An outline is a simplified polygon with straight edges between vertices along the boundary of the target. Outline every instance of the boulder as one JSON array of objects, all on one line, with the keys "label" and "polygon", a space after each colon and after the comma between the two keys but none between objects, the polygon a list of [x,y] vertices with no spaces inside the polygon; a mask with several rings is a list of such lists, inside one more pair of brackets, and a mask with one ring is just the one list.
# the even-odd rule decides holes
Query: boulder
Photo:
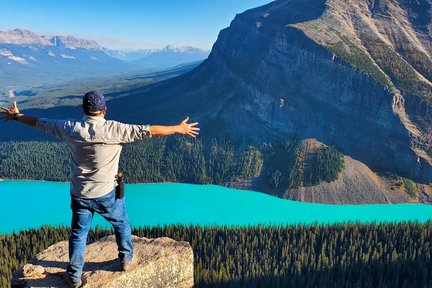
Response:
[{"label": "boulder", "polygon": [[[102,288],[165,287],[193,287],[194,283],[193,266],[193,251],[189,243],[181,241],[176,241],[166,237],[150,239],[133,236],[134,250],[134,265],[129,272],[119,272],[120,264],[118,258],[117,244],[114,236],[107,236],[94,243],[87,245],[84,270],[82,279],[84,288]],[[68,241],[62,241],[51,246],[39,254],[35,258],[15,273],[12,283],[12,287],[68,287],[63,279],[68,263]]]}]

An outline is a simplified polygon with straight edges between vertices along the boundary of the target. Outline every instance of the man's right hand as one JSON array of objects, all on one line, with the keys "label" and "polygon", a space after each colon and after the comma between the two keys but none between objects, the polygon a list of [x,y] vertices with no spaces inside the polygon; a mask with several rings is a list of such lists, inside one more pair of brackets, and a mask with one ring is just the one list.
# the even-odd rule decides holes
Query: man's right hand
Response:
[{"label": "man's right hand", "polygon": [[14,119],[13,115],[16,114],[20,113],[17,105],[16,101],[13,102],[13,106],[12,108],[2,107],[0,108],[4,111],[3,114],[6,114],[1,118],[5,121],[15,120]]}]

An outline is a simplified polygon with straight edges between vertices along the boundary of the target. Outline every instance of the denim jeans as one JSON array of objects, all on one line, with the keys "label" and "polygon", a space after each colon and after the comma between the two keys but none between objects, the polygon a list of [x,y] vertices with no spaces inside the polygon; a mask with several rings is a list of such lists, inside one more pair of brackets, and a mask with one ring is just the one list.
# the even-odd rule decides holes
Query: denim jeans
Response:
[{"label": "denim jeans", "polygon": [[115,232],[116,241],[118,246],[118,256],[121,262],[127,263],[131,261],[133,256],[133,249],[131,237],[131,229],[125,207],[125,199],[115,199],[115,189],[107,195],[98,198],[90,199],[79,198],[71,195],[72,221],[71,234],[69,240],[69,258],[70,262],[67,271],[70,278],[74,281],[81,280],[82,272],[84,264],[84,260],[87,236],[90,228],[92,219],[95,211],[112,224]]}]

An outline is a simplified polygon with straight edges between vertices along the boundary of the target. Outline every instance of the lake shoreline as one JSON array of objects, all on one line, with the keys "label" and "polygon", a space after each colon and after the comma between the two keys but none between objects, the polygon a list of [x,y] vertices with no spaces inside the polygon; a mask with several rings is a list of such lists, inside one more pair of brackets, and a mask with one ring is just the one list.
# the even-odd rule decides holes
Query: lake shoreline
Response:
[{"label": "lake shoreline", "polygon": [[[144,226],[161,226],[173,224],[212,226],[257,226],[310,224],[314,223],[325,224],[356,222],[364,223],[377,222],[398,222],[413,221],[424,222],[432,220],[432,206],[423,204],[391,204],[351,205],[320,204],[301,202],[278,198],[261,192],[240,190],[209,184],[204,185],[180,183],[152,183],[150,184],[126,184],[126,194],[125,199],[131,225],[135,227]],[[8,180],[0,182],[0,196],[3,200],[4,209],[0,210],[0,218],[9,220],[0,222],[0,233],[6,233],[46,225],[69,225],[71,216],[70,203],[69,183],[61,182]],[[105,227],[110,226],[100,215],[95,215],[93,223]]]},{"label": "lake shoreline", "polygon": [[[297,202],[301,203],[318,204],[324,205],[347,206],[362,206],[366,205],[370,206],[379,205],[405,205],[403,204],[412,205],[422,204],[427,205],[432,205],[432,197],[426,194],[423,195],[423,192],[420,196],[423,202],[413,202],[391,203],[363,203],[359,204],[355,203],[341,203],[343,204],[334,203],[309,202],[291,199],[278,197],[274,195],[261,191],[257,190],[250,190],[254,187],[257,188],[257,186],[250,185],[237,185],[237,182],[230,182],[223,185],[211,184],[198,184],[194,183],[174,182],[152,182],[150,183],[126,183],[127,186],[132,185],[192,185],[201,187],[210,186],[243,191],[262,194],[273,197],[283,200]],[[55,181],[45,180],[23,179],[18,179],[0,178],[0,182],[15,181],[42,183],[46,182],[49,183],[58,183],[69,184],[69,181]]]}]

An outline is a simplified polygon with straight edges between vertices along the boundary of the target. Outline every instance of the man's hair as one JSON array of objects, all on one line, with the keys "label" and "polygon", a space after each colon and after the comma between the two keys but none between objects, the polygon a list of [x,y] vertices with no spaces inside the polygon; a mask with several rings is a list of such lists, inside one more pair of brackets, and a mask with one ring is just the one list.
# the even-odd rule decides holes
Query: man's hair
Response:
[{"label": "man's hair", "polygon": [[84,113],[90,116],[96,116],[103,112],[103,110],[100,110],[96,108],[92,107],[83,107],[83,109]]}]

